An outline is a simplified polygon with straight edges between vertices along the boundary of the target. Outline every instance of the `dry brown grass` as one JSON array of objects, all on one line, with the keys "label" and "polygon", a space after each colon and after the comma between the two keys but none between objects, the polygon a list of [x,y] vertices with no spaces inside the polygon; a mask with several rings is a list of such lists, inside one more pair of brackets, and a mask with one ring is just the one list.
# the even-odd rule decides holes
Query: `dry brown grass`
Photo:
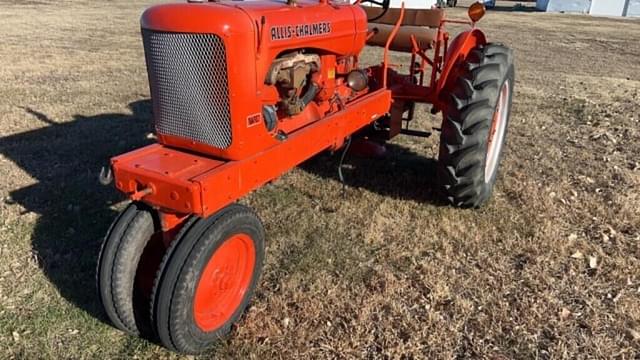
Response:
[{"label": "dry brown grass", "polygon": [[[515,48],[518,78],[506,157],[493,201],[480,211],[460,210],[441,205],[433,193],[433,160],[438,139],[402,138],[395,140],[388,162],[349,158],[348,187],[344,198],[335,172],[338,159],[323,154],[246,198],[264,220],[269,235],[267,265],[254,303],[232,337],[212,353],[221,357],[282,358],[637,358],[640,350],[640,102],[640,22],[576,16],[491,11],[481,24],[491,38]],[[107,325],[93,288],[94,265],[101,237],[121,203],[117,193],[96,184],[95,173],[111,156],[144,144],[149,127],[148,92],[137,18],[148,1],[4,1],[0,5],[0,198],[0,358],[171,358],[175,355],[149,342],[126,336]],[[366,61],[378,62],[379,50],[366,49]],[[437,126],[437,121],[422,110],[422,125]],[[596,258],[596,268],[589,268],[590,257]],[[462,17],[462,8],[450,12]]]}]

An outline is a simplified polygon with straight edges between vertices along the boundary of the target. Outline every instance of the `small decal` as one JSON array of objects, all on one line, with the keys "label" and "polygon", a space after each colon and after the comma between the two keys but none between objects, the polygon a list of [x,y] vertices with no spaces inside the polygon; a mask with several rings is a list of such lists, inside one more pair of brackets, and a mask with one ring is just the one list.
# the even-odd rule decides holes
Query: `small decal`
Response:
[{"label": "small decal", "polygon": [[289,25],[273,26],[270,30],[272,41],[283,40],[294,38],[301,38],[318,36],[331,33],[331,22],[317,22],[319,23],[305,24]]},{"label": "small decal", "polygon": [[335,68],[330,68],[328,71],[327,75],[328,79],[335,79]]},{"label": "small decal", "polygon": [[256,125],[260,123],[261,119],[261,115],[260,113],[256,113],[256,114],[249,115],[247,118],[247,127],[251,127]]}]

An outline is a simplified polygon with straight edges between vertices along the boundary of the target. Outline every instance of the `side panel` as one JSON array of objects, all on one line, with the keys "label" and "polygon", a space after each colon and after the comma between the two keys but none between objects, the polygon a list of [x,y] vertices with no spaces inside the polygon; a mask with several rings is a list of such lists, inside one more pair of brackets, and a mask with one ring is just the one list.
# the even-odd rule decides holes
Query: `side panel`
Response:
[{"label": "side panel", "polygon": [[387,90],[379,90],[354,102],[346,109],[319,121],[295,133],[279,145],[240,161],[232,161],[212,170],[193,179],[198,182],[202,190],[202,208],[200,214],[205,217],[210,215],[223,207],[272,180],[316,154],[335,145],[342,144],[345,138],[387,112],[391,103],[391,92]]},{"label": "side panel", "polygon": [[272,7],[272,2],[266,2],[259,1],[253,2],[247,1],[238,6],[260,25],[256,40],[260,45],[256,59],[256,86],[258,90],[258,97],[268,103],[272,102],[270,94],[276,93],[275,87],[265,84],[264,80],[274,60],[280,55],[296,49],[305,49],[309,52],[324,54],[334,54],[338,56],[351,55],[358,55],[365,45],[366,33],[366,18],[364,12],[359,6],[322,4],[315,1],[299,1],[296,6],[287,6],[280,2],[278,7]]},{"label": "side panel", "polygon": [[[245,159],[237,161],[221,161],[155,144],[121,155],[112,159],[116,188],[132,198],[137,197],[143,201],[167,213],[192,214],[206,217],[264,184],[274,179],[323,150],[340,146],[344,139],[389,111],[391,100],[391,92],[382,88],[353,102],[346,109],[318,121],[294,133],[288,138],[277,145]],[[152,190],[145,195],[141,195],[141,190]]]},{"label": "side panel", "polygon": [[584,14],[588,13],[590,8],[591,0],[549,0],[546,10],[548,12],[555,12],[576,13],[580,13]]},{"label": "side panel", "polygon": [[590,15],[601,16],[624,16],[625,9],[628,5],[628,0],[592,0],[589,11]]}]

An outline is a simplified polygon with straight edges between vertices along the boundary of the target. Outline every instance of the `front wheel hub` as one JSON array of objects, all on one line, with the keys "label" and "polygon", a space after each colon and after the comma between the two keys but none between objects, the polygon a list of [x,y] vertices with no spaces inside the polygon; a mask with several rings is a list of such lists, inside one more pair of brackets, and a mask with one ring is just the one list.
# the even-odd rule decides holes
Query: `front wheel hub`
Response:
[{"label": "front wheel hub", "polygon": [[230,319],[241,303],[250,285],[255,267],[255,252],[253,241],[245,234],[235,234],[220,245],[208,262],[201,276],[196,288],[194,303],[194,318],[198,327],[205,331],[210,331],[218,328]]}]

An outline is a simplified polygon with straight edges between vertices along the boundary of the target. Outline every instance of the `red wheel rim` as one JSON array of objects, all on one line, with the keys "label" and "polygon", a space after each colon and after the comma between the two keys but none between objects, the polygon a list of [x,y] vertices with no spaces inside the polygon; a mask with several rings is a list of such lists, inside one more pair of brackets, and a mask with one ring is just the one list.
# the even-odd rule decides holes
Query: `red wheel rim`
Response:
[{"label": "red wheel rim", "polygon": [[253,275],[255,264],[255,250],[253,242],[247,234],[236,234],[224,241],[209,260],[203,271],[195,291],[194,308],[194,318],[197,326],[204,331],[211,331],[217,329],[229,320],[240,305],[250,285]]}]

